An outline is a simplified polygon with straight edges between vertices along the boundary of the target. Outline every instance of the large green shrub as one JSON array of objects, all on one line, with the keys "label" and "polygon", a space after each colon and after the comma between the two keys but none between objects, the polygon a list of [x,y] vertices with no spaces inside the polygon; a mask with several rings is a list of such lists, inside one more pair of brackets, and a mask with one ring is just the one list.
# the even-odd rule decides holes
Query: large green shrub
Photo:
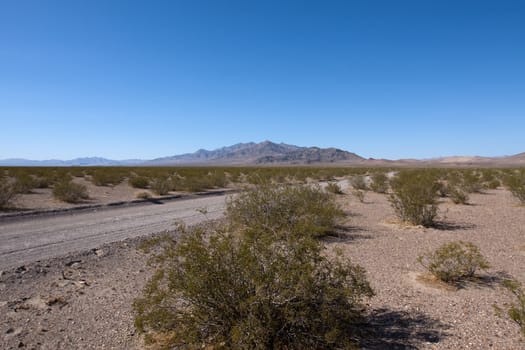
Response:
[{"label": "large green shrub", "polygon": [[53,196],[57,199],[65,202],[72,203],[78,203],[89,198],[88,192],[86,186],[73,182],[67,178],[66,180],[58,182],[53,186]]},{"label": "large green shrub", "polygon": [[[363,299],[372,296],[373,292],[362,268],[341,257],[329,258],[322,253],[323,247],[320,242],[307,235],[274,235],[270,227],[259,226],[259,236],[243,230],[234,232],[225,227],[209,226],[181,230],[182,237],[178,243],[168,237],[162,240],[164,250],[155,258],[160,267],[144,289],[144,295],[134,301],[135,325],[139,331],[145,333],[147,343],[157,343],[165,348],[208,349],[347,349],[354,348],[357,323],[362,321]],[[295,230],[295,227],[287,225],[284,230]]]},{"label": "large green shrub", "polygon": [[391,185],[393,193],[390,195],[389,200],[397,215],[401,220],[416,225],[430,226],[434,225],[438,212],[437,200],[439,184],[435,176],[431,173],[422,170],[418,171],[400,171],[395,178],[391,180]]},{"label": "large green shrub", "polygon": [[472,277],[478,269],[489,269],[489,264],[481,254],[478,248],[472,242],[457,241],[444,244],[434,251],[425,254],[418,257],[418,261],[432,274],[439,279],[448,283],[457,282],[463,279]]},{"label": "large green shrub", "polygon": [[230,198],[227,203],[227,216],[233,223],[242,227],[249,231],[260,232],[258,231],[272,232],[278,235],[282,232],[289,233],[304,234],[319,237],[333,232],[340,219],[344,217],[344,213],[335,201],[332,195],[321,190],[318,186],[314,187],[310,186],[272,185],[266,184],[249,189],[235,197]]}]

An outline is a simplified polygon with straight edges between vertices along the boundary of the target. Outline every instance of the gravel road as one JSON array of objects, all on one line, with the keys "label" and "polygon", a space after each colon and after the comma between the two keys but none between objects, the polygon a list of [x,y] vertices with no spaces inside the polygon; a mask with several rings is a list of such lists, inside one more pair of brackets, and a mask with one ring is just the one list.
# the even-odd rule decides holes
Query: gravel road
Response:
[{"label": "gravel road", "polygon": [[[71,213],[50,216],[21,218],[13,220],[0,221],[0,270],[16,267],[32,262],[55,257],[81,250],[93,249],[105,243],[115,242],[128,238],[147,235],[173,229],[177,221],[182,221],[188,224],[193,224],[206,219],[213,219],[221,216],[224,210],[226,194],[193,198],[147,204],[136,206],[110,208],[85,212]],[[196,209],[206,208],[206,216]]]}]

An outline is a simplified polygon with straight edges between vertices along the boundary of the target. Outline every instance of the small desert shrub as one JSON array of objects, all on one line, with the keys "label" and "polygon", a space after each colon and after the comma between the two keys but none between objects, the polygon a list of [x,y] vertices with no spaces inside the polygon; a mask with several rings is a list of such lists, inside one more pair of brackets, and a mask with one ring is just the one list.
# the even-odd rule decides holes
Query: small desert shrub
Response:
[{"label": "small desert shrub", "polygon": [[209,226],[182,230],[182,237],[178,243],[169,237],[159,240],[164,249],[154,260],[159,263],[159,268],[147,284],[141,297],[137,298],[133,305],[136,329],[146,334],[146,343],[153,343],[166,349],[177,348],[181,344],[187,349],[340,349],[353,348],[358,323],[363,321],[363,299],[373,296],[373,292],[366,278],[364,269],[340,257],[328,259],[322,252],[322,243],[307,236],[296,237],[289,241],[282,241],[267,230],[256,239],[242,231],[238,234],[228,233],[225,227]]},{"label": "small desert shrub", "polygon": [[525,204],[525,169],[520,169],[522,170],[517,171],[512,174],[507,176],[505,180],[505,184],[508,188],[512,195],[516,197],[522,204]]},{"label": "small desert shrub", "polygon": [[445,282],[450,283],[458,282],[464,279],[472,277],[478,269],[489,269],[489,264],[481,254],[477,246],[470,242],[458,241],[454,241],[443,245],[433,252],[427,253],[418,257],[418,261],[433,275],[437,278]]},{"label": "small desert shrub", "polygon": [[450,193],[449,195],[452,201],[456,204],[468,204],[469,197],[468,193],[460,188],[453,188]]},{"label": "small desert shrub", "polygon": [[326,190],[327,191],[334,194],[343,194],[343,192],[341,188],[338,184],[334,182],[331,182],[327,184],[325,188]]},{"label": "small desert shrub", "polygon": [[[506,306],[506,312],[507,316],[517,324],[520,328],[522,335],[525,336],[525,290],[521,284],[517,281],[512,279],[507,280],[503,281],[502,285],[512,294],[516,297],[516,302],[512,304]],[[498,306],[495,305],[496,313],[497,315],[502,316],[504,312],[504,310]]]},{"label": "small desert shrub", "polygon": [[356,175],[351,178],[350,182],[353,188],[357,190],[361,190],[365,191],[368,190],[368,187],[366,183],[365,177],[362,175]]},{"label": "small desert shrub", "polygon": [[372,181],[370,185],[370,189],[375,192],[380,193],[386,193],[388,190],[389,185],[388,184],[388,179],[387,175],[381,172],[377,173],[374,173],[371,177]]},{"label": "small desert shrub", "polygon": [[147,177],[141,176],[135,176],[133,177],[132,177],[128,180],[130,185],[134,188],[144,189],[148,188],[149,184],[149,180]]},{"label": "small desert shrub", "polygon": [[136,194],[136,198],[141,199],[148,199],[152,198],[152,196],[149,192],[143,191],[144,192],[140,192]]},{"label": "small desert shrub", "polygon": [[500,180],[496,179],[493,179],[487,183],[487,188],[490,189],[497,189],[501,184]]},{"label": "small desert shrub", "polygon": [[92,176],[92,182],[97,186],[114,186],[120,184],[124,180],[124,176],[117,170],[113,168],[109,168],[105,169],[101,169],[95,170]]},{"label": "small desert shrub", "polygon": [[278,236],[283,232],[320,237],[328,234],[334,231],[340,219],[344,217],[344,213],[340,208],[331,194],[322,191],[319,187],[283,185],[272,185],[266,184],[247,190],[235,197],[230,198],[227,204],[227,215],[232,223],[242,227],[249,231],[257,232],[261,230],[272,232]]},{"label": "small desert shrub", "polygon": [[366,192],[362,190],[353,190],[352,193],[361,203],[364,203],[365,201]]},{"label": "small desert shrub", "polygon": [[4,209],[10,207],[13,203],[14,199],[17,197],[18,193],[16,189],[12,183],[6,178],[4,177],[0,177],[0,209]]},{"label": "small desert shrub", "polygon": [[397,215],[401,220],[416,225],[431,226],[435,224],[435,220],[437,216],[437,197],[438,183],[435,177],[431,174],[424,171],[402,171],[391,181],[391,185],[393,193],[390,196],[389,200]]},{"label": "small desert shrub", "polygon": [[31,193],[31,190],[36,187],[36,183],[33,177],[27,174],[21,174],[17,176],[16,177],[14,187],[17,192],[21,194],[24,194]]},{"label": "small desert shrub", "polygon": [[53,196],[57,199],[65,202],[72,203],[76,203],[80,202],[89,198],[86,186],[73,182],[69,180],[58,182],[54,185],[53,190]]},{"label": "small desert shrub", "polygon": [[481,177],[476,172],[470,171],[468,171],[463,174],[462,184],[462,188],[468,193],[480,193],[483,188],[483,183]]},{"label": "small desert shrub", "polygon": [[170,179],[162,178],[156,178],[152,180],[151,185],[151,189],[155,194],[160,195],[165,195],[169,193],[172,188],[172,183]]}]

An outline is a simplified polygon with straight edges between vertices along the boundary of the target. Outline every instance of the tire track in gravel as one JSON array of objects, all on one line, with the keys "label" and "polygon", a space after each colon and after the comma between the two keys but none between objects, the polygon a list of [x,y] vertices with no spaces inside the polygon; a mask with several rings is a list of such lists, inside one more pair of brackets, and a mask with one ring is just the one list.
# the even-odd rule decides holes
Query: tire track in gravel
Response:
[{"label": "tire track in gravel", "polygon": [[[30,217],[12,221],[0,222],[0,269],[8,269],[40,260],[56,257],[77,251],[93,249],[105,243],[120,241],[129,238],[148,235],[172,229],[179,220],[187,224],[193,224],[222,216],[224,211],[226,195],[221,195],[169,201],[160,204],[149,204],[127,207],[118,207],[92,211],[40,217]],[[207,213],[205,216],[196,209],[206,208]]]}]

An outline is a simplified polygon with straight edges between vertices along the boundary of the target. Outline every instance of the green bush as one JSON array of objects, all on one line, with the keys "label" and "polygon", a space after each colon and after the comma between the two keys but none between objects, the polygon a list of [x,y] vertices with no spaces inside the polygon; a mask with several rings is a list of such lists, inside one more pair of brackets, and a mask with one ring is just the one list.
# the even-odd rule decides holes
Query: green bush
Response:
[{"label": "green bush", "polygon": [[475,273],[478,269],[489,269],[489,264],[481,254],[478,248],[472,242],[456,241],[441,245],[435,252],[427,253],[418,257],[418,261],[432,274],[437,278],[445,282],[450,283],[457,282],[467,278],[473,277]]},{"label": "green bush", "polygon": [[468,193],[480,193],[483,187],[483,182],[481,178],[477,172],[471,171],[467,171],[463,173],[462,186],[463,190],[464,190]]},{"label": "green bush", "polygon": [[25,173],[16,176],[14,186],[15,189],[18,193],[23,194],[31,193],[31,190],[37,186],[35,179],[31,176]]},{"label": "green bush", "polygon": [[[525,336],[525,290],[521,284],[517,280],[511,279],[503,281],[502,285],[516,298],[516,302],[512,304],[506,306],[506,312],[507,316],[519,326],[521,331],[522,335]],[[494,305],[497,312],[497,315],[502,316],[504,310],[498,306]]]},{"label": "green bush", "polygon": [[151,189],[155,194],[160,195],[164,195],[168,194],[171,190],[172,188],[172,184],[170,180],[171,179],[161,178],[156,178],[152,180],[151,185]]},{"label": "green bush", "polygon": [[436,179],[432,174],[425,171],[402,171],[391,181],[391,185],[393,193],[390,195],[389,200],[397,215],[401,220],[416,225],[422,225],[426,227],[434,225],[438,213],[437,200],[437,193],[439,185]]},{"label": "green bush", "polygon": [[341,188],[338,184],[334,182],[331,182],[327,184],[325,188],[326,190],[327,191],[334,194],[343,194],[343,192]]},{"label": "green bush", "polygon": [[160,241],[165,249],[153,259],[159,264],[159,268],[147,284],[142,297],[136,299],[133,306],[135,314],[135,326],[141,332],[146,334],[146,344],[154,343],[164,348],[211,349],[354,349],[357,324],[363,322],[363,299],[373,296],[373,292],[366,278],[364,269],[340,257],[327,259],[321,243],[305,235],[300,236],[284,235],[293,239],[285,241],[278,238],[266,229],[256,238],[244,232],[228,233],[228,228],[213,225],[206,228],[182,229],[182,237],[178,243],[167,237]]},{"label": "green bush", "polygon": [[388,183],[388,179],[387,175],[381,172],[376,172],[378,173],[374,173],[371,177],[372,183],[371,181],[370,188],[371,190],[377,193],[385,193],[387,192],[389,187]]},{"label": "green bush", "polygon": [[73,182],[69,180],[62,181],[55,184],[53,188],[53,196],[57,199],[65,202],[72,203],[78,203],[89,198],[86,186]]},{"label": "green bush", "polygon": [[13,205],[13,202],[18,195],[18,193],[15,187],[8,179],[4,177],[0,177],[0,209],[4,209],[8,208]]},{"label": "green bush", "polygon": [[450,195],[451,200],[456,204],[468,204],[469,197],[468,193],[460,188],[453,188],[450,192],[449,197]]},{"label": "green bush", "polygon": [[330,194],[322,191],[319,187],[283,185],[272,185],[266,184],[247,190],[235,197],[230,198],[227,203],[226,213],[232,223],[242,227],[246,230],[255,232],[268,231],[278,235],[284,232],[286,233],[303,234],[318,237],[333,233],[340,219],[344,217],[344,213]]},{"label": "green bush", "polygon": [[113,168],[107,168],[103,169],[96,169],[92,175],[92,182],[97,186],[114,186],[120,184],[124,180],[124,176],[122,174],[120,170]]},{"label": "green bush", "polygon": [[141,176],[134,176],[129,179],[129,183],[133,188],[146,189],[149,187],[149,180],[147,177]]},{"label": "green bush", "polygon": [[508,175],[505,180],[505,184],[514,197],[515,197],[523,204],[525,204],[525,169],[521,169]]}]

